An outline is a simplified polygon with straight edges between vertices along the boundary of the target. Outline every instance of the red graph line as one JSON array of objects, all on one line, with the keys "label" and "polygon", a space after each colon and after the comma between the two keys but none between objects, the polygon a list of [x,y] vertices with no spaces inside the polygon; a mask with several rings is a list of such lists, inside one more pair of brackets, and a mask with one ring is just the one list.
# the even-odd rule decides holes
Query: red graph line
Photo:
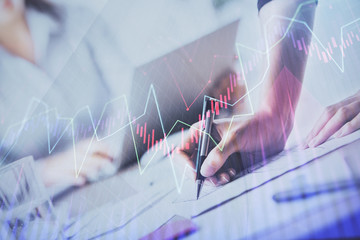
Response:
[{"label": "red graph line", "polygon": [[167,61],[165,58],[164,61],[170,73],[175,84],[177,88],[180,93],[182,99],[187,109],[189,109],[189,107],[187,105],[186,100],[185,100],[181,90],[179,86],[173,73],[171,68],[167,62]]},{"label": "red graph line", "polygon": [[215,55],[214,54],[214,58],[212,64],[210,75],[208,80],[205,85],[193,100],[189,106],[187,102],[188,101],[186,101],[182,91],[176,78],[174,74],[170,65],[168,64],[167,59],[164,59],[164,61],[166,65],[175,84],[177,89],[178,89],[180,95],[185,106],[187,111],[189,111],[189,110],[192,106],[198,99],[212,81],[214,66],[215,66],[216,58],[219,56]]},{"label": "red graph line", "polygon": [[213,73],[213,71],[215,63],[216,56],[215,54],[213,61],[211,71],[208,82],[207,82],[203,88],[195,98],[188,108],[189,110],[190,108],[200,96],[206,88],[211,82],[212,77]]}]

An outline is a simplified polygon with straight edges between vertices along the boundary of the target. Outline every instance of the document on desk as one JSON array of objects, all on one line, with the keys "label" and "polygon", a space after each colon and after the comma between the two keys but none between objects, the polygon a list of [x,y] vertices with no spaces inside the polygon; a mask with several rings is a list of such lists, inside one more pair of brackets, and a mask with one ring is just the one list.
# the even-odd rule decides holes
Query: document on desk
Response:
[{"label": "document on desk", "polygon": [[130,222],[149,209],[161,199],[170,193],[168,187],[164,192],[164,187],[160,185],[148,189],[147,191],[141,192],[122,201],[118,202],[110,202],[81,216],[76,219],[65,229],[65,237],[73,237],[81,239],[89,239],[113,231],[117,231],[121,229]]},{"label": "document on desk", "polygon": [[204,186],[200,198],[196,201],[196,184],[191,180],[187,180],[184,184],[181,193],[174,197],[172,203],[175,213],[187,217],[195,217],[224,203],[227,201],[245,194],[250,190],[254,189],[286,173],[336,149],[355,141],[355,140],[360,139],[360,130],[342,138],[331,139],[316,148],[310,148],[303,150],[295,147],[284,151],[270,159],[266,165],[259,165],[254,167],[249,174],[247,174],[221,187]]}]

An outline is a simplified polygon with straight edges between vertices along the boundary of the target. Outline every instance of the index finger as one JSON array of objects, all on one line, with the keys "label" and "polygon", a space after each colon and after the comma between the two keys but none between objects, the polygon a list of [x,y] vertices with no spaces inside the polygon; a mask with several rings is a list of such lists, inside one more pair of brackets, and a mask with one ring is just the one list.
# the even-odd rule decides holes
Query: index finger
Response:
[{"label": "index finger", "polygon": [[[234,149],[228,144],[224,145],[224,139],[213,149],[212,149],[208,156],[206,158],[202,165],[201,170],[201,174],[205,177],[209,177],[214,175],[225,163],[228,158],[234,151]],[[222,149],[218,146],[224,146]]]},{"label": "index finger", "polygon": [[336,111],[334,108],[335,107],[327,107],[325,111],[322,114],[311,131],[306,138],[306,144],[309,144],[312,139],[317,136],[331,118],[335,115]]}]

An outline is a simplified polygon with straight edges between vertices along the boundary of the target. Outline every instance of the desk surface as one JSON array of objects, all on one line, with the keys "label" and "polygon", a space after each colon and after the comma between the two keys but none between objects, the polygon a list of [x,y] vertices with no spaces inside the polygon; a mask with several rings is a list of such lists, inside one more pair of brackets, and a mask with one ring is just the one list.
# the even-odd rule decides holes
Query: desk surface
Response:
[{"label": "desk surface", "polygon": [[360,235],[359,225],[360,221],[360,193],[358,189],[346,190],[316,196],[303,200],[281,203],[277,203],[271,198],[275,192],[286,189],[301,182],[314,183],[327,179],[339,180],[347,177],[351,178],[354,174],[360,176],[356,169],[360,167],[359,156],[360,139],[331,153],[329,153],[294,171],[288,173],[234,200],[215,210],[193,220],[201,226],[201,231],[188,239],[201,238],[205,239],[210,237],[230,239],[246,238],[287,239],[295,238],[338,237],[351,237]]},{"label": "desk surface", "polygon": [[[258,238],[297,238],[323,236],[348,236],[352,233],[360,235],[359,230],[355,227],[360,225],[360,196],[358,190],[346,190],[317,196],[304,200],[279,204],[273,201],[272,197],[275,192],[290,189],[298,184],[320,182],[331,179],[336,180],[353,175],[352,170],[356,169],[360,144],[359,140],[332,152],[316,160],[265,184],[260,187],[192,220],[199,226],[199,231],[189,236],[188,239],[235,239],[251,237]],[[244,6],[245,1],[235,1],[219,12],[214,12],[207,0],[195,1],[182,1],[172,2],[164,0],[151,1],[111,1],[103,10],[103,14],[108,22],[113,24],[114,32],[122,33],[117,36],[125,54],[137,66],[179,47],[239,17],[243,18],[245,14],[257,6],[255,0],[249,5]],[[54,205],[58,211],[70,212],[75,216],[105,204],[110,201],[119,201],[145,189],[146,185],[139,176],[138,168],[134,166],[125,172],[121,172],[112,178],[81,188],[57,200]],[[156,205],[144,214],[133,220],[123,229],[110,233],[109,237],[119,238],[119,236],[131,239],[141,237],[143,233],[134,233],[141,227],[145,227],[143,222],[155,220],[158,209]],[[245,20],[239,31],[239,41],[246,44],[256,38],[257,34],[248,34],[256,29],[253,24],[249,25]],[[338,94],[336,89],[335,95],[328,92],[329,97],[334,102],[334,96],[341,99],[348,93]],[[121,15],[122,21],[113,21],[115,14]],[[320,12],[316,19],[320,19],[325,14]],[[157,11],[148,11],[149,7],[157,9]],[[312,89],[324,90],[310,85]],[[316,72],[322,72],[314,65]],[[304,81],[309,84],[317,81]],[[127,4],[124,8],[118,4]],[[134,16],[140,16],[134,22]],[[310,70],[312,66],[311,59],[309,63]],[[256,9],[253,14],[257,17]],[[310,128],[313,124],[307,124]]]},{"label": "desk surface", "polygon": [[[318,195],[310,198],[291,202],[277,203],[272,199],[273,194],[303,184],[315,184],[321,182],[336,181],[346,178],[351,178],[359,175],[358,150],[360,146],[360,140],[357,140],[304,165],[245,194],[240,196],[213,210],[194,218],[193,221],[199,226],[199,230],[186,238],[193,239],[221,239],[256,238],[270,238],[274,239],[285,238],[295,238],[323,236],[351,237],[360,235],[360,231],[357,227],[360,223],[360,195],[358,189],[351,189]],[[121,200],[125,196],[132,195],[144,187],[140,181],[135,183],[130,179],[139,174],[136,167],[111,178],[76,191],[55,202],[55,208],[61,208],[70,203],[72,211],[78,214],[116,199]],[[133,220],[123,229],[109,233],[110,236],[142,237],[131,231],[141,226],[144,227],[144,221],[154,221],[153,217],[157,215],[158,210],[155,204],[153,207]]]}]

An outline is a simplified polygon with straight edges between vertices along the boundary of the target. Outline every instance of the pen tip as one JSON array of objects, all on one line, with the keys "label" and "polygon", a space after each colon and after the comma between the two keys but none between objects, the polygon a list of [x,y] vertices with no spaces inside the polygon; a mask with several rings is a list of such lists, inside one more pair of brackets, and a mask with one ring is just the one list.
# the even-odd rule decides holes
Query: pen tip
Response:
[{"label": "pen tip", "polygon": [[199,199],[201,187],[201,184],[198,184],[197,187],[197,201]]}]

